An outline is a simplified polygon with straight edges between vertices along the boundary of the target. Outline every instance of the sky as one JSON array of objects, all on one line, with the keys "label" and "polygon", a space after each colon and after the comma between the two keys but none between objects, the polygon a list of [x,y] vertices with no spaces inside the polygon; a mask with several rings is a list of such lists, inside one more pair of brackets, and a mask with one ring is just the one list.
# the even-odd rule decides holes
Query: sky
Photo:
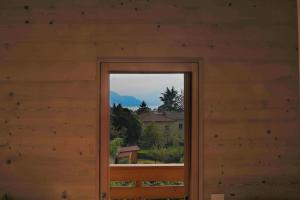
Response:
[{"label": "sky", "polygon": [[166,87],[170,87],[174,86],[178,91],[183,90],[184,86],[184,74],[110,74],[110,90],[116,92],[121,95],[126,95],[133,96],[141,100],[145,100],[147,104],[151,106],[155,106],[161,104],[159,98],[161,94],[166,88]]}]

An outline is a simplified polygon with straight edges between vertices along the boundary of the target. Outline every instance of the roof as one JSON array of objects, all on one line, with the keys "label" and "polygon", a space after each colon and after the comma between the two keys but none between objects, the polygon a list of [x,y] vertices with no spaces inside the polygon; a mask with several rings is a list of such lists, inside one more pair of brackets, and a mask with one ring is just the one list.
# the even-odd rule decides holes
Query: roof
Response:
[{"label": "roof", "polygon": [[136,151],[140,150],[140,148],[139,147],[135,145],[135,146],[121,147],[118,149],[118,153],[122,153]]},{"label": "roof", "polygon": [[184,112],[166,112],[166,117],[174,120],[184,120]]},{"label": "roof", "polygon": [[159,112],[146,112],[148,113],[143,113],[139,115],[140,117],[143,122],[174,122],[178,120],[183,120],[184,118],[184,113],[182,112],[167,112],[163,113]]},{"label": "roof", "polygon": [[139,115],[140,119],[144,122],[172,122],[176,121],[176,120],[168,118],[167,116],[162,113],[154,112],[146,112],[148,113],[143,113]]}]

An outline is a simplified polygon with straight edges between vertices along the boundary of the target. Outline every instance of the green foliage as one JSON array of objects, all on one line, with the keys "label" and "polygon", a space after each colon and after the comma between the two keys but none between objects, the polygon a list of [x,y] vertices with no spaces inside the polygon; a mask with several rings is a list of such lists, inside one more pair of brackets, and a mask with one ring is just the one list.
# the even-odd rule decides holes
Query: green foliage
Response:
[{"label": "green foliage", "polygon": [[124,143],[123,138],[116,137],[118,138],[113,138],[115,139],[111,140],[110,145],[110,155],[113,159],[114,158],[119,147],[123,146]]},{"label": "green foliage", "polygon": [[123,158],[118,158],[118,159],[117,163],[120,164],[129,164],[130,163],[129,158],[130,157],[121,157]]},{"label": "green foliage", "polygon": [[139,152],[139,158],[153,160],[165,163],[179,163],[182,161],[183,161],[184,152],[184,148],[182,147],[171,147],[169,148],[157,148],[140,151]]},{"label": "green foliage", "polygon": [[114,126],[111,124],[110,127],[110,139],[112,140],[116,138],[124,138],[126,134],[127,130],[125,127],[122,127],[118,129]]},{"label": "green foliage", "polygon": [[146,186],[181,186],[179,185],[183,186],[184,184],[184,182],[180,181],[145,181],[144,184]]},{"label": "green foliage", "polygon": [[184,145],[184,141],[183,134],[179,132],[173,131],[174,132],[166,131],[165,131],[163,135],[163,147],[167,148],[170,147],[178,146],[182,146]]},{"label": "green foliage", "polygon": [[176,111],[180,112],[184,111],[184,94],[182,89],[180,93],[177,93],[177,96],[175,97],[176,107]]},{"label": "green foliage", "polygon": [[140,147],[147,149],[149,148],[158,147],[162,147],[163,143],[163,135],[155,125],[156,124],[152,123],[146,127],[141,136],[139,142]]},{"label": "green foliage", "polygon": [[135,187],[135,182],[133,181],[111,181],[110,183],[111,187],[118,187],[122,186],[131,187]]},{"label": "green foliage", "polygon": [[147,105],[145,101],[142,101],[142,102],[136,112],[138,113],[136,114],[140,114],[150,112],[151,110]]},{"label": "green foliage", "polygon": [[154,149],[154,150],[153,154],[154,152],[155,158],[156,156],[158,160],[163,162],[166,163],[179,163],[181,158],[183,157],[183,148],[177,147],[173,147],[171,148],[166,148]]},{"label": "green foliage", "polygon": [[[110,138],[111,142],[110,147],[111,160],[114,158],[117,150],[120,146],[129,146],[138,144],[141,149],[139,152],[139,163],[182,163],[184,160],[183,156],[184,154],[184,137],[181,131],[170,129],[161,130],[161,127],[157,126],[153,123],[142,128],[142,124],[138,117],[139,113],[140,114],[152,111],[147,105],[145,101],[143,101],[137,111],[135,112],[123,107],[119,104],[117,106],[114,104],[111,109],[111,113]],[[157,109],[160,111],[171,111],[180,112],[184,110],[184,105],[183,101],[184,99],[183,90],[179,93],[174,87],[170,88],[167,87],[160,98],[163,103],[164,104]],[[123,160],[119,161],[123,163]]]},{"label": "green foliage", "polygon": [[116,131],[115,132],[114,138],[115,136],[124,138],[124,144],[125,146],[136,145],[140,136],[142,131],[142,127],[141,123],[138,119],[138,116],[132,111],[126,108],[123,108],[119,103],[116,107],[115,103],[111,109],[111,126],[113,126],[112,130]]},{"label": "green foliage", "polygon": [[162,162],[158,161],[157,161],[145,159],[140,159],[139,157],[138,162],[138,164],[158,164]]},{"label": "green foliage", "polygon": [[159,106],[158,110],[161,111],[183,111],[184,107],[184,98],[183,93],[182,91],[179,95],[178,92],[173,86],[171,89],[167,87],[165,91],[162,94],[161,92],[162,96],[161,95],[160,99],[163,103],[163,105]]},{"label": "green foliage", "polygon": [[[145,186],[153,186],[183,186],[184,184],[184,182],[180,181],[144,181],[143,184]],[[110,184],[111,187],[135,187],[136,185],[137,184],[133,181],[111,181]]]},{"label": "green foliage", "polygon": [[155,160],[158,160],[152,156],[154,156],[152,153],[152,149],[148,149],[146,150],[139,150],[138,155],[140,161],[140,159],[145,160],[150,160],[155,162]]}]

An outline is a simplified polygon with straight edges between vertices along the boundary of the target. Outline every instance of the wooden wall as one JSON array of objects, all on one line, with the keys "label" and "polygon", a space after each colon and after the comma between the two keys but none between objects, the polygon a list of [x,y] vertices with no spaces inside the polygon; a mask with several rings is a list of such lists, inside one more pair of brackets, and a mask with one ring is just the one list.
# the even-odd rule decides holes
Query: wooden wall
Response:
[{"label": "wooden wall", "polygon": [[200,57],[204,58],[205,141],[204,154],[205,166],[205,200],[209,199],[211,193],[225,193],[225,199],[256,200],[300,200],[300,140],[298,114],[298,71],[297,7],[296,0],[114,0],[107,1],[100,0],[0,0],[0,195],[7,194],[15,199],[34,200],[46,200],[65,199],[80,200],[96,199],[96,167],[97,103],[97,57],[175,57]]},{"label": "wooden wall", "polygon": [[[297,6],[298,22],[298,50],[300,46],[300,41],[299,43],[300,37],[300,0],[297,0]],[[300,99],[300,63],[299,65],[299,69],[298,73],[299,71],[299,77],[298,75],[299,79],[299,101]],[[299,55],[298,61],[300,61],[300,51],[298,51],[298,55]],[[299,112],[299,121],[300,119],[300,106],[298,106]]]}]

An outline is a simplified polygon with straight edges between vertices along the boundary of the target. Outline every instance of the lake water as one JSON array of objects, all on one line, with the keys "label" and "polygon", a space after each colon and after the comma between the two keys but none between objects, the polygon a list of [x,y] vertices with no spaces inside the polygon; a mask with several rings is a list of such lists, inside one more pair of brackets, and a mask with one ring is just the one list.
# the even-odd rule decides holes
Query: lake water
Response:
[{"label": "lake water", "polygon": [[[138,109],[140,107],[138,106],[128,107],[124,106],[124,107],[134,111]],[[159,107],[157,106],[147,106],[152,109],[150,110],[156,109]]]}]

